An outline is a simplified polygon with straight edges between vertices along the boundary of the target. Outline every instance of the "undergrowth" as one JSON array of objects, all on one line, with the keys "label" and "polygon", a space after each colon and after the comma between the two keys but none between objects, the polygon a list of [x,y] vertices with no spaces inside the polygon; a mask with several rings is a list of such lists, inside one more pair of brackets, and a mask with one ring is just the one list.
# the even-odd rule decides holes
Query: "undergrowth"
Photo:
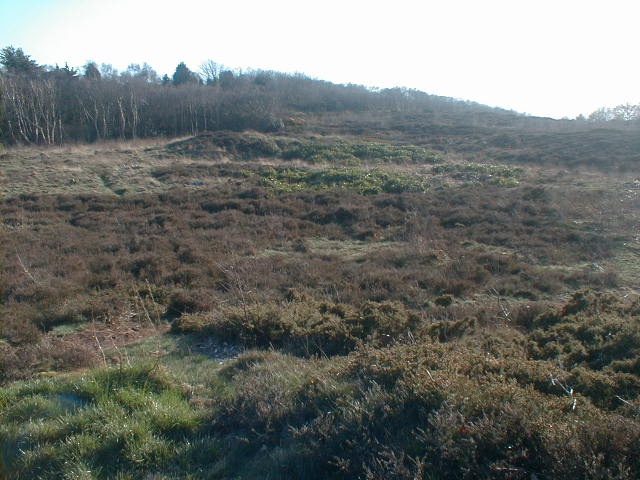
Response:
[{"label": "undergrowth", "polygon": [[389,302],[380,303],[368,302],[359,308],[344,304],[333,304],[325,302],[315,302],[307,298],[297,299],[290,294],[291,301],[279,304],[254,305],[237,308],[229,308],[210,314],[198,314],[184,315],[173,324],[173,331],[212,336],[220,340],[237,343],[250,347],[273,347],[304,356],[346,354],[365,341],[369,345],[380,346],[391,343],[419,325],[419,317],[399,303]]},{"label": "undergrowth", "polygon": [[[468,309],[464,319],[455,305],[437,305],[417,316],[398,304],[365,304],[360,307],[317,302],[291,291],[286,303],[241,308],[214,315],[182,315],[174,330],[191,334],[192,344],[231,341],[255,348],[197,375],[209,387],[196,391],[166,368],[187,368],[191,357],[186,353],[165,365],[103,368],[80,374],[14,383],[0,393],[3,472],[13,478],[139,478],[142,474],[168,478],[385,478],[603,478],[634,479],[640,474],[636,452],[640,445],[640,379],[628,362],[640,345],[637,329],[615,330],[623,317],[637,325],[638,304],[605,294],[579,291],[565,305],[513,310],[498,322],[499,313]],[[544,348],[553,329],[565,332],[557,341],[577,350],[609,351],[606,364],[591,364],[589,358],[560,357],[557,350]],[[598,324],[611,326],[611,339],[599,336]],[[578,315],[589,334],[571,329]],[[616,347],[624,339],[626,349]]]},{"label": "undergrowth", "polygon": [[455,179],[470,182],[484,182],[505,187],[512,187],[519,184],[518,178],[524,174],[524,169],[521,167],[516,167],[501,165],[483,164],[469,163],[467,164],[447,164],[434,166],[432,172],[438,174],[443,174]]},{"label": "undergrowth", "polygon": [[171,143],[168,147],[168,152],[199,158],[216,158],[224,154],[234,159],[244,161],[259,158],[278,158],[286,161],[300,160],[313,164],[351,165],[356,166],[364,163],[385,164],[427,164],[440,163],[442,159],[441,155],[424,147],[393,143],[365,142],[341,138],[333,139],[310,139],[281,136],[272,137],[255,132],[244,132],[244,133],[220,131],[215,133],[199,135],[195,137]]},{"label": "undergrowth", "polygon": [[301,159],[313,163],[349,164],[358,165],[364,162],[405,164],[423,164],[438,163],[443,160],[438,154],[421,147],[410,145],[396,145],[371,142],[364,143],[339,140],[332,143],[323,143],[315,141],[302,142],[298,141],[291,142],[284,147],[281,154],[283,159]]},{"label": "undergrowth", "polygon": [[[532,168],[485,162],[500,157],[480,148],[472,129],[456,129],[472,148],[462,155],[462,146],[440,166],[427,145],[448,141],[416,120],[389,118],[395,128],[375,142],[339,136],[331,118],[316,119],[323,134],[315,137],[218,132],[126,155],[121,166],[111,169],[106,159],[98,167],[109,192],[74,183],[71,190],[14,189],[0,206],[2,253],[2,338],[0,342],[0,476],[11,478],[220,478],[503,479],[598,478],[632,479],[640,477],[639,309],[632,283],[614,267],[637,234],[633,217],[640,201],[631,186],[617,191],[616,180],[585,174],[575,181],[557,171],[541,174]],[[70,175],[76,165],[57,164],[63,156],[33,154],[27,163]],[[512,156],[527,153],[512,136],[494,141],[513,145]]]},{"label": "undergrowth", "polygon": [[358,193],[368,195],[386,193],[423,192],[428,188],[428,181],[420,175],[395,172],[378,169],[365,169],[357,167],[341,168],[329,168],[317,170],[282,168],[270,168],[262,169],[261,174],[265,187],[277,193],[287,193],[308,190],[330,190],[335,188],[352,190]]}]

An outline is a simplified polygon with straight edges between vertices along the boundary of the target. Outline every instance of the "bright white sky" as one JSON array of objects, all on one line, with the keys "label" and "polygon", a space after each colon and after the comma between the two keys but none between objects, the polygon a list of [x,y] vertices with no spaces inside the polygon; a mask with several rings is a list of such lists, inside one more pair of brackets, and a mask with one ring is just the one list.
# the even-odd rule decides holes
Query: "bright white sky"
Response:
[{"label": "bright white sky", "polygon": [[414,0],[209,0],[0,0],[0,46],[20,47],[39,63],[81,66],[89,60],[110,64],[122,71],[131,63],[148,63],[160,74],[172,74],[180,60],[196,71],[208,58],[231,68],[251,68],[304,73],[312,77],[339,83],[354,83],[374,87],[402,86],[541,116],[571,117],[624,103],[640,103],[640,63],[638,59],[638,23],[640,4],[635,0]]}]

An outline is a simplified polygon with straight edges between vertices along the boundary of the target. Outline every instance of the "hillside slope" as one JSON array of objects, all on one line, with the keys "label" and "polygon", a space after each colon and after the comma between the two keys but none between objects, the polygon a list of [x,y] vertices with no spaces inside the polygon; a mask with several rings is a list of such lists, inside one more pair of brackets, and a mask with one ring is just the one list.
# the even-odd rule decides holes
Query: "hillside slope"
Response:
[{"label": "hillside slope", "polygon": [[448,109],[413,111],[290,111],[277,131],[217,130],[167,141],[105,142],[83,145],[5,148],[1,154],[2,318],[0,416],[0,473],[10,478],[489,478],[637,478],[640,474],[640,369],[638,266],[640,250],[637,134],[630,128],[602,130],[454,103]]}]

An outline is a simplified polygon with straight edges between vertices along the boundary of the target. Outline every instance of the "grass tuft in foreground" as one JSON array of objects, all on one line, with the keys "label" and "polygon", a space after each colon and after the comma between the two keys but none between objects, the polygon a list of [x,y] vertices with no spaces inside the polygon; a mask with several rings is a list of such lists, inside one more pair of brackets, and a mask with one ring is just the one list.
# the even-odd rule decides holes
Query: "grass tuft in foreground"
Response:
[{"label": "grass tuft in foreground", "polygon": [[190,404],[181,391],[170,383],[162,372],[145,366],[123,368],[99,369],[85,374],[17,383],[4,390],[0,399],[0,432],[5,475],[13,479],[30,478],[140,478],[141,474],[155,471],[185,473],[191,470],[188,453],[197,443],[213,452],[219,447],[197,434],[201,419],[199,414]]}]

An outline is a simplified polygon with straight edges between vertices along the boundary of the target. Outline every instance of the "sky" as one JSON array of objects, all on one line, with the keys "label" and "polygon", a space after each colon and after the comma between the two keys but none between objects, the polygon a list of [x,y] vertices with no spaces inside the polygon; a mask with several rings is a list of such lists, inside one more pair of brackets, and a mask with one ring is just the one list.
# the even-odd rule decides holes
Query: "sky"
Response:
[{"label": "sky", "polygon": [[80,67],[88,61],[111,64],[122,71],[131,63],[149,63],[158,73],[172,75],[178,63],[183,61],[196,72],[207,59],[234,69],[261,69],[302,74],[337,83],[352,83],[376,88],[405,87],[433,94],[473,101],[533,115],[557,118],[589,114],[599,108],[627,103],[640,104],[640,63],[638,59],[637,19],[640,6],[636,0],[421,0],[223,0],[0,0],[0,48],[10,45],[22,49],[40,64]]}]

